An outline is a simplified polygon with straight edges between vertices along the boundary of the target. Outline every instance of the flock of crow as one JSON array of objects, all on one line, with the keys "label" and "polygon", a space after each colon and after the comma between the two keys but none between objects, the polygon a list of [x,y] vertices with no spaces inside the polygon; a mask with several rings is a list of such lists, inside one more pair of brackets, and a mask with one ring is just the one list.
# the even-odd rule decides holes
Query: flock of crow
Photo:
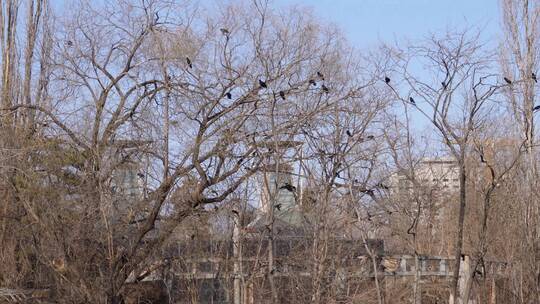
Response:
[{"label": "flock of crow", "polygon": [[[220,30],[223,35],[225,36],[228,41],[230,37],[230,32],[229,30],[225,28],[221,28]],[[260,87],[265,89],[269,87],[267,84],[264,80],[260,79],[258,81]],[[186,63],[189,68],[189,69],[193,69],[193,64],[190,58],[186,56]],[[329,93],[330,89],[324,84],[321,85],[321,90],[325,93]],[[284,100],[286,99],[286,95],[285,91],[281,90],[279,92],[279,96]],[[323,81],[325,80],[323,74],[319,71],[315,74]],[[310,79],[308,83],[311,85],[316,86],[317,84],[315,80],[314,79]],[[228,99],[232,99],[232,95],[229,91],[225,95]]]},{"label": "flock of crow", "polygon": [[[224,35],[228,41],[230,37],[230,31],[225,28],[221,28],[220,31]],[[259,86],[264,89],[269,88],[267,84],[264,80],[260,79],[258,81]],[[190,58],[186,56],[186,60],[187,66],[191,69],[193,69],[193,64]],[[329,88],[323,83],[320,88],[325,93],[329,93]],[[411,95],[407,101],[414,106],[417,105],[415,100]],[[279,92],[279,96],[284,100],[286,99],[286,95],[285,91],[281,90]],[[512,80],[504,76],[503,79],[509,86],[513,84]],[[309,79],[308,84],[310,85],[317,86],[317,82],[313,79]],[[319,70],[317,73],[318,78],[324,82],[324,76]],[[384,76],[384,80],[387,85],[390,85],[391,80],[388,76]],[[537,83],[537,77],[535,73],[531,73],[531,79]],[[540,105],[533,106],[533,112],[540,110]],[[228,99],[232,99],[232,95],[229,91],[225,95]],[[444,82],[441,82],[443,89],[447,89],[448,84]],[[350,138],[353,135],[347,130],[347,134]],[[68,43],[72,43],[69,40]]]},{"label": "flock of crow", "polygon": [[[509,78],[505,77],[503,77],[503,79],[508,85],[512,85],[513,83]],[[387,85],[390,85],[391,79],[387,76],[385,76],[384,80]],[[535,83],[537,83],[537,77],[535,73],[533,72],[531,75],[531,79],[534,80]],[[413,97],[409,97],[409,101],[412,105],[416,106],[416,103]],[[540,110],[540,105],[537,105],[533,107],[533,112]],[[441,82],[442,87],[446,90],[447,89],[447,85],[445,82]]]}]

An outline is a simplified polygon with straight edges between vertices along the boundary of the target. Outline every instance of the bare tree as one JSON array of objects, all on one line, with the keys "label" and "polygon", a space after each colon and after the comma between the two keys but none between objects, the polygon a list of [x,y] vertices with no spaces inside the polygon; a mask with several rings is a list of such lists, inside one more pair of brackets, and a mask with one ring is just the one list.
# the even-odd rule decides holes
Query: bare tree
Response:
[{"label": "bare tree", "polygon": [[[527,294],[526,290],[533,290],[537,296],[540,292],[540,267],[529,267],[529,265],[538,265],[538,254],[540,246],[538,233],[540,210],[539,200],[536,194],[538,176],[535,135],[534,112],[537,81],[536,77],[538,62],[538,41],[539,7],[535,1],[521,0],[517,1],[501,1],[503,30],[505,38],[502,42],[501,63],[502,72],[514,82],[504,91],[509,102],[514,118],[518,123],[520,136],[525,142],[526,155],[521,162],[523,175],[519,178],[524,179],[523,188],[520,192],[523,200],[522,216],[525,220],[519,233],[525,235],[522,245],[522,251],[519,258],[521,263],[520,276],[525,278],[520,286],[529,286],[520,290],[519,295]],[[539,301],[540,299],[526,295],[524,301]]]},{"label": "bare tree", "polygon": [[[464,226],[467,201],[467,172],[466,161],[468,157],[472,137],[486,117],[486,112],[490,107],[490,101],[501,85],[497,84],[497,77],[490,71],[492,58],[490,54],[485,52],[479,41],[478,33],[462,32],[457,32],[438,37],[433,37],[424,44],[410,47],[405,51],[396,52],[396,72],[402,77],[404,90],[409,90],[406,94],[398,93],[398,89],[391,85],[390,87],[403,103],[413,108],[430,122],[435,128],[449,152],[458,164],[460,184],[459,207],[459,213],[456,225],[457,231],[455,243],[455,262],[454,275],[452,287],[452,294],[454,299],[462,299],[458,287],[458,281],[463,244]],[[417,65],[426,67],[423,75],[412,71]]]},{"label": "bare tree", "polygon": [[[40,243],[33,244],[38,259],[50,269],[63,303],[73,300],[119,302],[126,282],[139,276],[153,261],[153,255],[171,235],[179,223],[206,210],[205,206],[222,202],[255,173],[266,158],[276,151],[262,147],[258,142],[271,142],[293,137],[297,130],[325,107],[327,98],[344,99],[347,93],[337,93],[344,78],[339,65],[332,65],[339,46],[332,33],[323,33],[311,18],[297,11],[279,16],[258,3],[238,8],[233,16],[226,8],[222,17],[203,21],[196,13],[165,2],[133,3],[120,1],[94,7],[86,3],[75,4],[76,14],[64,16],[62,31],[55,34],[51,87],[49,104],[17,103],[3,105],[8,114],[24,109],[46,118],[47,126],[43,132],[46,145],[35,152],[47,156],[50,161],[36,164],[43,179],[35,181],[57,191],[49,195],[25,201],[25,210],[38,222],[35,231]],[[325,85],[314,86],[309,82],[319,71],[329,74]],[[299,26],[305,30],[291,31]]]}]

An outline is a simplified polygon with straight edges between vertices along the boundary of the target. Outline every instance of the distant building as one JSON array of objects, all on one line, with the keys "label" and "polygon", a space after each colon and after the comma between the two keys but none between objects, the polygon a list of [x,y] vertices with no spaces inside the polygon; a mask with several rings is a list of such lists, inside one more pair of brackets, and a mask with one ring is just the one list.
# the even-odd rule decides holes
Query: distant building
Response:
[{"label": "distant building", "polygon": [[392,190],[396,193],[401,193],[410,192],[416,184],[418,186],[432,189],[441,190],[445,192],[456,192],[460,189],[459,182],[459,172],[457,162],[452,158],[438,158],[436,159],[426,159],[421,161],[414,169],[409,172],[405,171],[398,172],[391,177]]}]

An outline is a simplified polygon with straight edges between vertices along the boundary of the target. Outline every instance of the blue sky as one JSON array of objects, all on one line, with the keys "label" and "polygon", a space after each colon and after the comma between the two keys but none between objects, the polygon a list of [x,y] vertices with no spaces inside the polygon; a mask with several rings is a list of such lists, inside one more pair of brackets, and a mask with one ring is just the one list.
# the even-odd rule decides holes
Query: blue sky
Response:
[{"label": "blue sky", "polygon": [[438,32],[443,31],[447,28],[463,28],[467,26],[483,27],[485,40],[497,40],[500,26],[500,12],[498,0],[274,0],[273,6],[284,8],[291,5],[298,5],[310,7],[314,10],[316,16],[320,16],[324,21],[333,23],[342,28],[353,45],[359,48],[373,46],[380,41],[386,42],[408,38],[413,40],[423,37],[431,32]]}]

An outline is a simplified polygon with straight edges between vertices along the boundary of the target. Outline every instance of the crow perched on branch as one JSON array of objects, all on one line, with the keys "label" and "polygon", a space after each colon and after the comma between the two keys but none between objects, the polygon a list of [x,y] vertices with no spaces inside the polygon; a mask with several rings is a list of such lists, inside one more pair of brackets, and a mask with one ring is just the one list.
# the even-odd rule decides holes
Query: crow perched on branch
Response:
[{"label": "crow perched on branch", "polygon": [[281,97],[284,101],[286,99],[284,91],[279,91],[280,98]]},{"label": "crow perched on branch", "polygon": [[267,85],[265,81],[259,79],[259,85],[263,88],[267,88]]},{"label": "crow perched on branch", "polygon": [[295,187],[288,183],[285,183],[284,185],[279,188],[280,189],[284,189],[291,192],[296,192],[296,187]]},{"label": "crow perched on branch", "polygon": [[228,93],[227,91],[226,96],[228,99],[232,99],[232,95],[229,91]]},{"label": "crow perched on branch", "polygon": [[509,78],[505,77],[503,78],[506,83],[508,84],[512,84],[512,82]]},{"label": "crow perched on branch", "polygon": [[189,68],[193,68],[192,63],[189,57],[186,57],[186,63],[188,64]]},{"label": "crow perched on branch", "polygon": [[537,83],[537,78],[535,73],[533,72],[531,75],[532,79],[536,82],[534,83]]},{"label": "crow perched on branch", "polygon": [[329,92],[328,86],[327,88],[324,84],[321,86],[321,87],[324,92],[327,93]]},{"label": "crow perched on branch", "polygon": [[230,33],[228,29],[226,28],[221,28],[220,30],[222,34],[226,36],[230,35]]},{"label": "crow perched on branch", "polygon": [[412,98],[414,97],[410,97],[409,100],[412,105],[416,105],[416,103],[414,99]]},{"label": "crow perched on branch", "polygon": [[346,132],[347,136],[352,137],[353,136],[351,132],[348,130],[346,130]]},{"label": "crow perched on branch", "polygon": [[389,77],[385,77],[384,79],[386,84],[389,84],[391,80]]}]

